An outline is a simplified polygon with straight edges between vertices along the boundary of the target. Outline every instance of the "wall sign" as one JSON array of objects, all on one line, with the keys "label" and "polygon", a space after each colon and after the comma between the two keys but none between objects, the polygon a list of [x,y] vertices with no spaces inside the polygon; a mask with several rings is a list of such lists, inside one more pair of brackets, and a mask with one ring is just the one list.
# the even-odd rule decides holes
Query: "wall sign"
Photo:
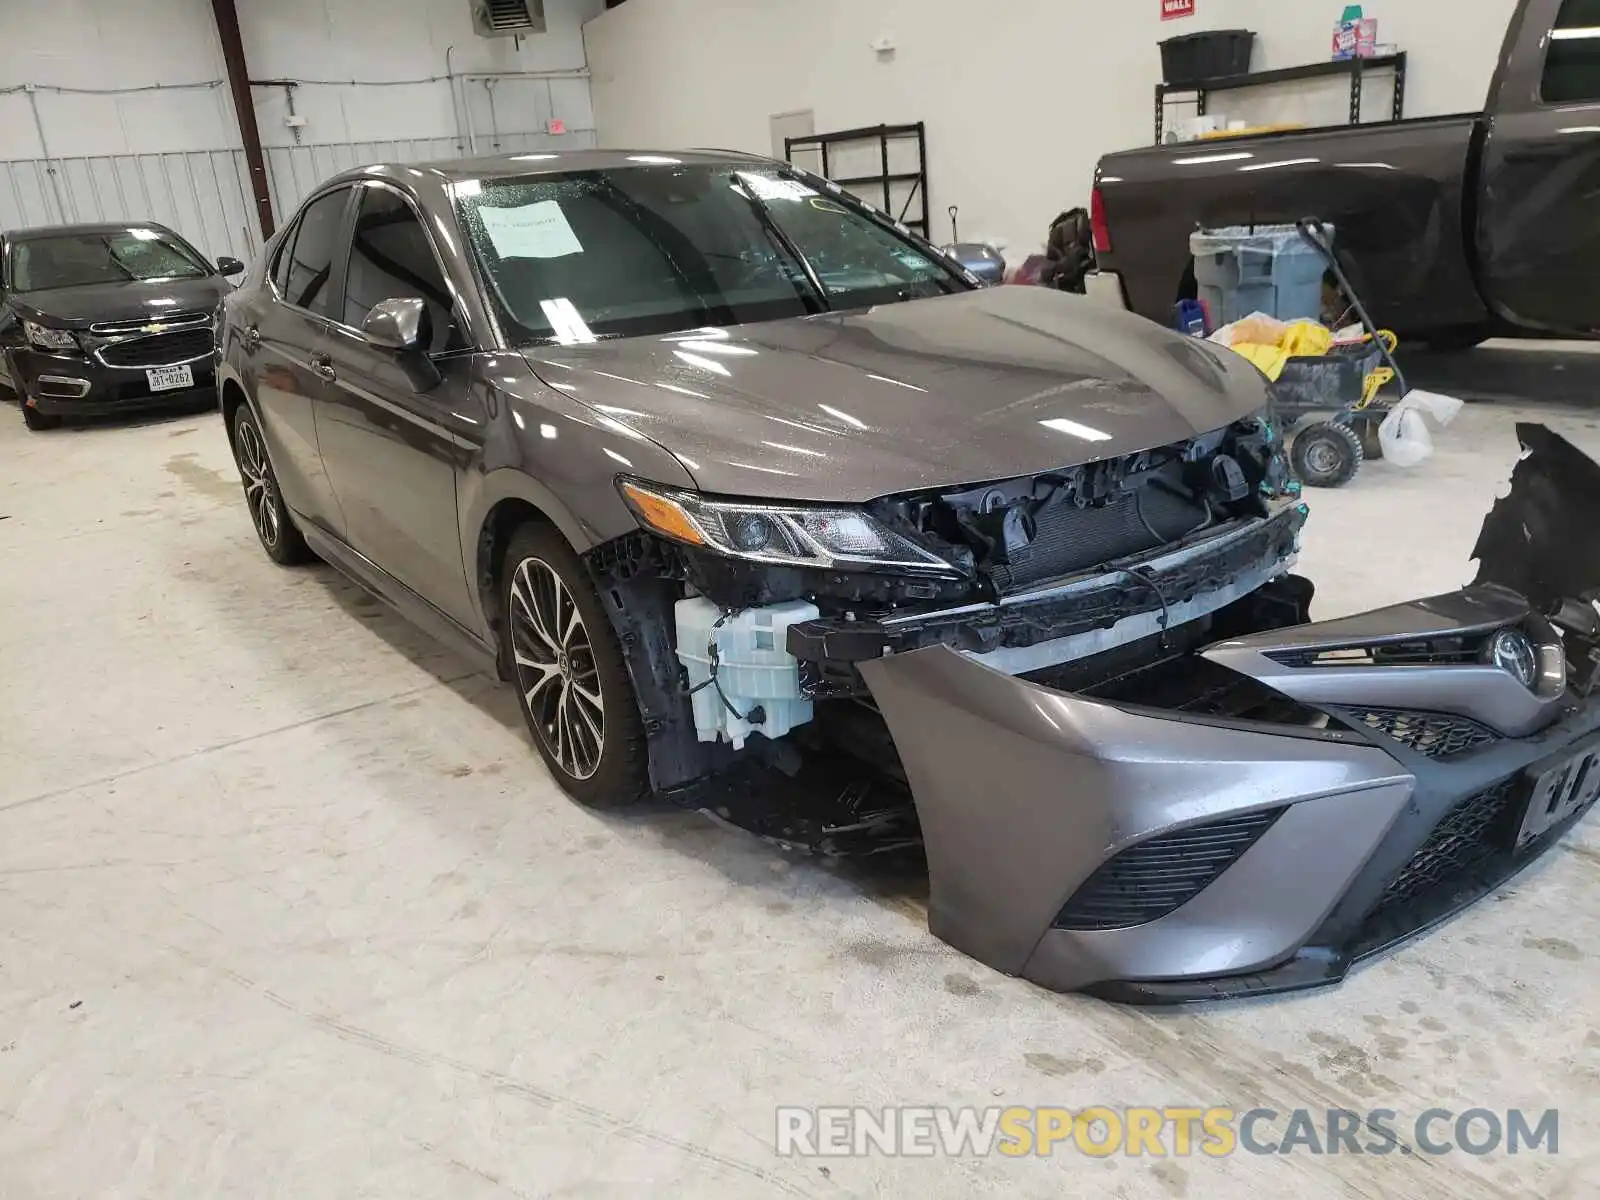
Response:
[{"label": "wall sign", "polygon": [[1165,21],[1195,16],[1196,11],[1196,0],[1161,0],[1161,19]]}]

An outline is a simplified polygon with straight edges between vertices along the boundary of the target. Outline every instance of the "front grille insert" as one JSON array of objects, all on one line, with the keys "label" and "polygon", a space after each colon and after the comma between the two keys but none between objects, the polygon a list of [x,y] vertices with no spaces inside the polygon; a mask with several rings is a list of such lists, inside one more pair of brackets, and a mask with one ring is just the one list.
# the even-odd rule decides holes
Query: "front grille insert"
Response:
[{"label": "front grille insert", "polygon": [[180,327],[190,325],[210,325],[211,314],[200,309],[155,315],[149,315],[133,319],[95,323],[90,326],[90,331],[97,334],[114,335],[142,332],[147,326],[156,323],[171,327]]},{"label": "front grille insert", "polygon": [[1364,725],[1431,758],[1443,759],[1462,754],[1499,740],[1499,735],[1487,727],[1469,719],[1449,714],[1388,708],[1351,709],[1350,716],[1352,723]]},{"label": "front grille insert", "polygon": [[98,353],[102,362],[112,367],[151,367],[192,361],[210,354],[215,346],[210,327],[206,327],[134,338],[102,347]]},{"label": "front grille insert", "polygon": [[1484,635],[1475,634],[1468,636],[1446,636],[1402,642],[1267,651],[1265,656],[1285,666],[1297,669],[1332,668],[1358,666],[1427,666],[1472,664],[1478,661]]},{"label": "front grille insert", "polygon": [[1230,867],[1269,830],[1286,809],[1275,808],[1185,828],[1140,842],[1102,864],[1068,901],[1053,923],[1055,928],[1077,931],[1100,931],[1138,926],[1168,915],[1200,893]]}]

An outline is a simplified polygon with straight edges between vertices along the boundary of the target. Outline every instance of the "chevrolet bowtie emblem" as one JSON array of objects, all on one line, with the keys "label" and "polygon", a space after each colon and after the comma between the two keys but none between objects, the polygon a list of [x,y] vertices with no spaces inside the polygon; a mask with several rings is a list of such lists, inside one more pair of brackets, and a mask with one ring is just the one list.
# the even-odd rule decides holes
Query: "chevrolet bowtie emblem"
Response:
[{"label": "chevrolet bowtie emblem", "polygon": [[149,334],[154,334],[164,332],[169,326],[165,323],[156,322],[142,326],[141,332]]}]

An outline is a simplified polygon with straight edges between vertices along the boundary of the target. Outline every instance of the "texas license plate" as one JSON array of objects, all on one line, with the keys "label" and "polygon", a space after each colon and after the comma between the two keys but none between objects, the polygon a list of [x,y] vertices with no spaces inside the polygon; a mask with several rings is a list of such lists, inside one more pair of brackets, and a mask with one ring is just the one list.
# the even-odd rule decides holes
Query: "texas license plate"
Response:
[{"label": "texas license plate", "polygon": [[1600,796],[1600,746],[1573,755],[1533,775],[1528,804],[1516,844],[1519,849],[1538,839],[1555,827],[1587,810]]},{"label": "texas license plate", "polygon": [[146,371],[149,389],[154,392],[192,388],[194,384],[193,372],[191,364],[151,368]]}]

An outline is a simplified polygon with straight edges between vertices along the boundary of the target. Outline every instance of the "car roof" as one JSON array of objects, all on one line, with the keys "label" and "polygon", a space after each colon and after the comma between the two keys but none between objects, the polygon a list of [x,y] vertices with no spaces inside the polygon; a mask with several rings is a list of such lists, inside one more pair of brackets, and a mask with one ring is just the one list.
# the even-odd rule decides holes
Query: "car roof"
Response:
[{"label": "car roof", "polygon": [[26,240],[57,236],[89,235],[121,232],[131,228],[146,228],[168,233],[174,232],[159,222],[130,220],[118,222],[85,223],[50,226],[35,226],[5,231],[3,236],[11,241]]},{"label": "car roof", "polygon": [[578,150],[539,150],[520,153],[437,161],[380,163],[349,170],[327,180],[325,185],[368,178],[390,180],[409,175],[413,178],[425,177],[444,185],[472,179],[476,180],[648,166],[770,164],[776,161],[759,154],[720,150],[603,150],[584,149]]}]

